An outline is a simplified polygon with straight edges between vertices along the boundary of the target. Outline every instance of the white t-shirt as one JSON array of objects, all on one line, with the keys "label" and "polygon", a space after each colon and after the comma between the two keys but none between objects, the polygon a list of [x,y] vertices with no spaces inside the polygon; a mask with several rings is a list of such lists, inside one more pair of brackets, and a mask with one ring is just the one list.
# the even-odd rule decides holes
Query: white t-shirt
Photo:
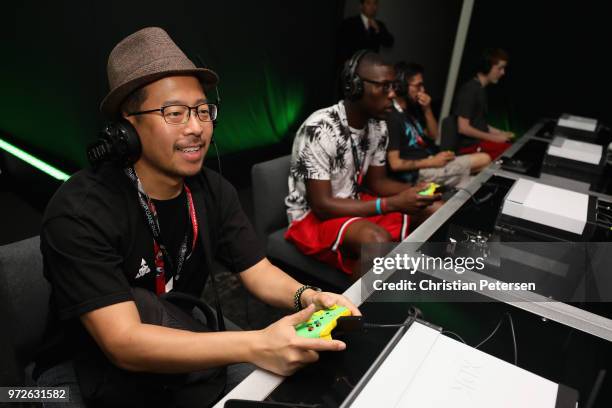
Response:
[{"label": "white t-shirt", "polygon": [[310,209],[307,202],[305,180],[330,180],[333,197],[358,199],[357,176],[358,172],[354,157],[357,156],[357,163],[362,169],[360,173],[363,179],[369,166],[384,166],[386,162],[386,150],[388,142],[388,135],[386,122],[374,119],[369,119],[365,128],[357,130],[349,127],[343,100],[337,104],[317,111],[308,117],[298,130],[293,143],[289,181],[289,194],[285,200],[289,222],[300,219],[306,215]]}]

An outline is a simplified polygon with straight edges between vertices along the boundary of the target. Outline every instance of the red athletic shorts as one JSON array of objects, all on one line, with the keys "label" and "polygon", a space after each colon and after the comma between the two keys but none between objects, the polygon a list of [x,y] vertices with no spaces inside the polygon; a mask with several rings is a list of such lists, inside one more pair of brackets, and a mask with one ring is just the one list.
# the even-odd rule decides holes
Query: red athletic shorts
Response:
[{"label": "red athletic shorts", "polygon": [[[341,217],[323,221],[317,218],[313,212],[309,211],[303,218],[292,222],[285,235],[285,239],[295,244],[300,251],[306,255],[312,256],[321,261],[329,264],[351,275],[356,260],[343,256],[339,248],[343,241],[346,229],[352,223],[359,220],[367,220],[382,227],[389,232],[393,241],[401,241],[408,236],[410,219],[408,215],[397,212],[368,217]],[[377,198],[363,194],[360,200],[367,201]]]},{"label": "red athletic shorts", "polygon": [[496,159],[504,153],[512,144],[506,142],[500,143],[488,141],[480,141],[480,142],[470,146],[458,149],[460,154],[468,154],[478,152],[483,152],[489,154],[492,160]]}]

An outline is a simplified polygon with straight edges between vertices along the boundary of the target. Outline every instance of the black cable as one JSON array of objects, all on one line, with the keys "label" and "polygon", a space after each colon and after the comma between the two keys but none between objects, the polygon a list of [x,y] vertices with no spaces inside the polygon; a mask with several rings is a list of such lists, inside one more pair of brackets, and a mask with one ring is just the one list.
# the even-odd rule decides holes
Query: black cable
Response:
[{"label": "black cable", "polygon": [[514,350],[514,364],[518,366],[518,349],[516,340],[516,336],[514,326],[513,320],[510,314],[508,313],[506,314],[509,320],[511,329],[513,342]]},{"label": "black cable", "polygon": [[473,193],[467,189],[465,188],[459,187],[455,187],[456,190],[461,191],[466,191],[464,192],[468,193],[470,199],[476,204],[476,202],[473,196]]},{"label": "black cable", "polygon": [[500,327],[503,321],[504,317],[508,317],[512,335],[514,354],[514,364],[517,365],[518,361],[518,350],[514,325],[512,317],[510,313],[506,312],[499,321],[494,329],[491,334],[478,344],[474,348],[478,349],[480,347],[488,341],[493,337]]},{"label": "black cable", "polygon": [[498,184],[490,182],[485,182],[480,185],[479,189],[484,186],[493,188],[494,190],[484,195],[483,197],[479,198],[474,197],[475,192],[474,194],[465,188],[459,187],[454,187],[458,190],[464,191],[469,194],[470,198],[475,205],[478,206],[486,202],[496,194],[499,188]]},{"label": "black cable", "polygon": [[473,347],[477,349],[480,347],[493,337],[497,331],[500,327],[503,321],[503,317],[502,317],[497,324],[493,331],[482,341],[477,345]]},{"label": "black cable", "polygon": [[457,338],[462,342],[467,345],[467,342],[460,336],[456,333],[451,331],[445,330],[444,330],[440,333],[445,334],[450,334]]},{"label": "black cable", "polygon": [[363,328],[394,328],[406,327],[410,326],[411,322],[410,323],[396,324],[383,324],[365,323],[363,324]]},{"label": "black cable", "polygon": [[216,142],[213,136],[211,141],[214,147],[217,159],[218,169],[219,174],[222,178],[222,170],[219,152],[217,147]]}]

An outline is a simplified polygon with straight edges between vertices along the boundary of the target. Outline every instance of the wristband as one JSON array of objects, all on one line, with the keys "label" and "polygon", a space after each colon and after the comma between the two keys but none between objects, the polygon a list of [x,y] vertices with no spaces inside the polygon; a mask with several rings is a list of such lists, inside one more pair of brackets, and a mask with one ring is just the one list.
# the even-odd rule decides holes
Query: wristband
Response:
[{"label": "wristband", "polygon": [[386,214],[387,212],[387,202],[386,198],[382,198],[381,201],[381,209],[383,214]]},{"label": "wristband", "polygon": [[376,201],[375,206],[376,204],[376,212],[378,215],[382,215],[381,202],[381,198],[377,198]]},{"label": "wristband", "polygon": [[294,307],[296,312],[300,312],[303,308],[301,302],[301,297],[304,291],[308,289],[312,289],[318,292],[322,291],[320,288],[308,285],[303,285],[295,292],[294,297]]}]

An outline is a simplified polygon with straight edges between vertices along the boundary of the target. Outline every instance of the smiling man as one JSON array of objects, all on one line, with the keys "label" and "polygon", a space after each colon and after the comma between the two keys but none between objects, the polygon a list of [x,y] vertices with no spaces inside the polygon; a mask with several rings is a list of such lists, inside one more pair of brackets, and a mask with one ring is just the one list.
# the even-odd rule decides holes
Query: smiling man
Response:
[{"label": "smiling man", "polygon": [[[60,187],[46,210],[41,237],[45,275],[52,285],[51,311],[46,344],[37,361],[35,376],[40,386],[69,386],[72,404],[94,406],[206,406],[213,403],[257,366],[285,376],[318,359],[318,352],[344,350],[344,342],[299,338],[293,326],[308,319],[315,309],[341,304],[356,314],[360,312],[345,297],[300,284],[267,261],[252,227],[241,208],[234,188],[218,174],[202,167],[212,136],[218,107],[207,99],[207,91],[215,87],[219,77],[208,69],[196,68],[161,28],[145,28],[125,38],[110,53],[107,69],[111,91],[102,102],[101,111],[125,128],[123,138],[132,139],[128,162],[121,156],[94,169],[81,170]],[[191,317],[191,306],[183,310],[168,301],[174,294],[200,296],[215,258],[237,274],[250,292],[270,305],[298,310],[261,331],[216,331]]]},{"label": "smiling man", "polygon": [[302,252],[334,266],[353,277],[358,277],[361,246],[366,243],[382,243],[404,239],[409,231],[429,216],[438,206],[433,203],[440,199],[440,194],[429,197],[416,194],[427,184],[411,187],[387,177],[385,165],[388,136],[384,120],[391,111],[396,86],[394,69],[377,54],[363,50],[354,54],[345,65],[343,72],[343,88],[346,98],[337,104],[313,113],[299,128],[293,144],[289,182],[289,194],[285,200],[290,224],[285,237],[296,245]]}]

